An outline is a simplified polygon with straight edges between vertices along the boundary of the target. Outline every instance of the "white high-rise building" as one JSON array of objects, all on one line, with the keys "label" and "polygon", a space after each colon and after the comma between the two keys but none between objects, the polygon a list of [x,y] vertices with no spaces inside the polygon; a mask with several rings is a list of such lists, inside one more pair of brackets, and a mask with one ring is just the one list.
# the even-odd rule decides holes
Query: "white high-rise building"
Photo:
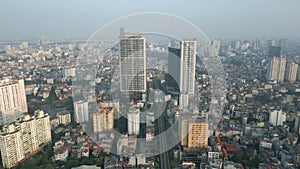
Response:
[{"label": "white high-rise building", "polygon": [[[179,100],[180,106],[183,109],[188,107],[189,103],[189,98],[193,97],[195,88],[195,80],[196,58],[196,50],[197,43],[196,45],[196,40],[191,40],[187,41],[181,41],[180,44],[180,49],[173,48],[169,48],[168,51],[168,74],[178,83],[180,83],[178,85],[180,92]],[[171,79],[166,79],[169,80]]]},{"label": "white high-rise building", "polygon": [[120,44],[120,88],[122,92],[145,92],[146,90],[146,42],[145,38],[139,35],[124,35],[121,37]]},{"label": "white high-rise building", "polygon": [[20,129],[20,130],[22,134],[23,142],[27,143],[25,144],[23,144],[23,150],[25,155],[29,154],[34,151],[38,148],[39,148],[39,144],[37,136],[37,130],[39,126],[36,126],[36,122],[35,118],[30,116],[31,115],[25,115],[25,116],[21,118]]},{"label": "white high-rise building", "polygon": [[285,56],[281,56],[280,58],[280,62],[278,76],[278,81],[279,83],[284,81],[284,78],[286,66],[286,57]]},{"label": "white high-rise building", "polygon": [[128,114],[128,134],[133,134],[137,135],[139,134],[140,126],[140,110],[138,109],[134,110],[130,110]]},{"label": "white high-rise building", "polygon": [[268,71],[267,73],[267,77],[268,81],[274,81],[276,80],[277,82],[278,78],[278,72],[280,61],[280,59],[276,57],[275,57],[271,59],[270,59]]},{"label": "white high-rise building", "polygon": [[1,149],[1,153],[2,163],[3,167],[7,168],[11,168],[16,165],[18,164],[18,162],[25,158],[24,149],[23,151],[22,136],[21,132],[18,128],[12,124],[3,129],[5,130],[1,133],[0,137]]},{"label": "white high-rise building", "polygon": [[284,123],[286,120],[286,113],[281,110],[274,110],[270,112],[269,119],[269,123],[273,125],[274,126],[283,125],[283,121]]},{"label": "white high-rise building", "polygon": [[180,60],[181,58],[180,65],[180,86],[179,84],[180,90],[180,104],[181,108],[187,108],[189,103],[188,98],[189,98],[193,96],[195,91],[195,77],[196,57],[196,40],[192,40],[190,41],[183,41],[180,43],[181,49],[181,55]]},{"label": "white high-rise building", "polygon": [[0,125],[6,124],[16,120],[21,114],[26,112],[28,111],[27,107],[26,96],[25,92],[24,81],[23,79],[19,80],[18,80],[5,79],[0,81]]},{"label": "white high-rise building", "polygon": [[27,115],[23,115],[14,123],[8,125],[4,125],[0,133],[0,147],[3,167],[7,168],[11,168],[17,165],[19,162],[25,158],[32,156],[32,154],[36,153],[39,148],[47,143],[51,142],[51,135],[50,120],[49,116],[42,111],[36,111],[34,116]]},{"label": "white high-rise building", "polygon": [[289,81],[287,82],[294,83],[295,83],[297,78],[298,66],[298,64],[294,62],[290,62],[287,64],[286,79],[287,80]]},{"label": "white high-rise building", "polygon": [[51,141],[51,130],[50,117],[41,110],[37,110],[39,111],[35,111],[35,117],[36,125],[38,129],[37,130],[37,137],[39,145]]},{"label": "white high-rise building", "polygon": [[77,101],[79,102],[74,102],[74,111],[75,119],[76,123],[80,123],[87,122],[89,121],[88,106],[88,102],[86,101]]}]

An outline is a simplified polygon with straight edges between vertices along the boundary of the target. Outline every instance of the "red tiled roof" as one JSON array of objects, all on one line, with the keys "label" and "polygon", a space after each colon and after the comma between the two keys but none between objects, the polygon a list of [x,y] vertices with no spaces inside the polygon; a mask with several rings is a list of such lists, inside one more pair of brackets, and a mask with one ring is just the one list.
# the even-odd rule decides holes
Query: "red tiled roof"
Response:
[{"label": "red tiled roof", "polygon": [[63,147],[55,152],[55,154],[62,154],[66,152],[68,148],[67,146],[63,146]]}]

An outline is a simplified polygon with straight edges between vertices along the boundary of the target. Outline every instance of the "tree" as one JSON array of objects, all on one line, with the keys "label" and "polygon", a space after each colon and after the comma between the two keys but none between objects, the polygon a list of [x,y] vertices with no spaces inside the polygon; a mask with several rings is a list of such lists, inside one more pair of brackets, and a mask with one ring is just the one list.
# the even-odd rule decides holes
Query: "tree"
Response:
[{"label": "tree", "polygon": [[58,99],[55,92],[55,87],[51,87],[51,91],[50,89],[48,100],[51,101],[57,101]]},{"label": "tree", "polygon": [[80,165],[79,161],[76,159],[71,159],[67,161],[65,165],[67,165],[64,167],[69,168],[75,167]]},{"label": "tree", "polygon": [[47,164],[42,168],[47,169],[54,169],[54,168],[51,164]]}]

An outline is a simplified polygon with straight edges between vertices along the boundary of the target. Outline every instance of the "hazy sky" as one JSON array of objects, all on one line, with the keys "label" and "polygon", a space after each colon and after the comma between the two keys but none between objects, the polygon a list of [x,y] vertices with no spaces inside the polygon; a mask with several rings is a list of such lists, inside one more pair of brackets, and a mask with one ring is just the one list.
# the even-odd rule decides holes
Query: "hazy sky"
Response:
[{"label": "hazy sky", "polygon": [[112,20],[120,17],[126,15],[139,12],[161,12],[173,14],[186,19],[198,26],[210,38],[241,38],[239,39],[260,37],[271,38],[278,38],[282,37],[295,38],[300,38],[300,0],[194,0],[127,0],[47,0],[23,0],[19,1],[9,0],[0,0],[0,41],[5,40],[43,39],[87,39],[100,27]]}]

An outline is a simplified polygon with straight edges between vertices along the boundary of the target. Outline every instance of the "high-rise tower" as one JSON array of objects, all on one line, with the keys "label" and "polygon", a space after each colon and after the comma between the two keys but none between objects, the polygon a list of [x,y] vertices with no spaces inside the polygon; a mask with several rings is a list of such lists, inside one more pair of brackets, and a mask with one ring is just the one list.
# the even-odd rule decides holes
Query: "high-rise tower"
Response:
[{"label": "high-rise tower", "polygon": [[278,82],[283,82],[284,80],[285,71],[286,67],[286,57],[285,56],[281,56],[280,58],[280,62],[278,76]]},{"label": "high-rise tower", "polygon": [[182,41],[180,44],[181,48],[180,73],[180,85],[179,83],[180,89],[180,96],[179,101],[181,108],[187,108],[189,103],[189,98],[193,96],[194,95],[195,81],[195,76],[196,56],[196,43],[195,39],[190,41]]},{"label": "high-rise tower", "polygon": [[291,83],[295,83],[296,81],[298,69],[298,64],[294,62],[290,62],[287,64],[286,79],[287,81]]},{"label": "high-rise tower", "polygon": [[5,79],[0,81],[0,125],[2,125],[13,121],[17,119],[21,114],[27,112],[27,110],[28,112],[25,92],[24,81],[23,79],[19,80],[17,80]]},{"label": "high-rise tower", "polygon": [[128,134],[133,134],[137,135],[139,134],[140,126],[140,110],[138,109],[135,110],[133,109],[129,111],[128,116]]},{"label": "high-rise tower", "polygon": [[168,74],[167,84],[169,84],[169,80],[169,76],[170,76],[177,82],[179,87],[180,93],[179,101],[181,108],[187,108],[189,103],[189,98],[193,96],[194,94],[195,83],[196,51],[196,40],[189,40],[185,41],[181,41],[180,44],[180,49],[173,48],[169,48],[168,51]]},{"label": "high-rise tower", "polygon": [[120,44],[120,79],[121,85],[120,83],[120,88],[122,92],[145,92],[146,90],[146,52],[145,45],[146,47],[146,42],[145,38],[139,35],[124,35],[121,37]]}]

